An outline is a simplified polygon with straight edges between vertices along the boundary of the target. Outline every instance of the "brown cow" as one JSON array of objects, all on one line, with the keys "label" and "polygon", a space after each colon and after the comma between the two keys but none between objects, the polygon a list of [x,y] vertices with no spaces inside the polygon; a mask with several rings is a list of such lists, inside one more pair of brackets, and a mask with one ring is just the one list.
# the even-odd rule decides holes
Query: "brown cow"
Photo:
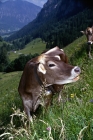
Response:
[{"label": "brown cow", "polygon": [[91,53],[91,46],[93,43],[93,26],[91,27],[87,27],[87,28],[85,31],[81,31],[81,33],[85,34],[87,38],[87,45],[88,43],[87,49],[87,53],[89,58],[92,58]]},{"label": "brown cow", "polygon": [[60,90],[60,88],[62,88],[64,84],[69,83],[75,82],[79,79],[79,75],[81,71],[79,67],[70,65],[67,62],[67,58],[63,50],[62,50],[57,47],[54,48],[44,53],[39,56],[28,61],[25,67],[20,81],[18,90],[23,102],[24,108],[25,111],[30,121],[31,119],[32,118],[30,113],[33,112],[35,112],[39,105],[42,104],[42,100],[43,101],[45,106],[47,107],[51,102],[52,98],[54,92],[59,92]]}]

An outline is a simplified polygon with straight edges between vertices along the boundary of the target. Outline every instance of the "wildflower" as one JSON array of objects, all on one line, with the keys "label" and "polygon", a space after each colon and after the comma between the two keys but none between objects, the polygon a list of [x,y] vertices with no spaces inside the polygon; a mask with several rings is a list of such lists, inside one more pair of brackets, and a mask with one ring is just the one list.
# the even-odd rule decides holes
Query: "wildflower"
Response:
[{"label": "wildflower", "polygon": [[74,98],[75,95],[73,94],[71,94],[71,98]]},{"label": "wildflower", "polygon": [[51,131],[51,127],[50,126],[46,128],[48,131]]},{"label": "wildflower", "polygon": [[93,103],[93,99],[92,100],[91,98],[90,103]]}]

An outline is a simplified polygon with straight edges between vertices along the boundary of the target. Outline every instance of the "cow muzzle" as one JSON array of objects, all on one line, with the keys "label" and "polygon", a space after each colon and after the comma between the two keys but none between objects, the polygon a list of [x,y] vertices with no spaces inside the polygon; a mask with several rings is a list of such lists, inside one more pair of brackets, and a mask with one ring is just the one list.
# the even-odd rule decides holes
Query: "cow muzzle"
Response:
[{"label": "cow muzzle", "polygon": [[71,74],[70,80],[71,78],[72,80],[72,82],[77,82],[75,81],[79,80],[79,76],[81,72],[81,71],[80,67],[76,66],[72,69]]},{"label": "cow muzzle", "polygon": [[59,84],[60,85],[69,83],[76,82],[78,79],[79,81],[79,76],[81,72],[81,71],[80,67],[76,66],[75,67],[74,66],[70,72],[70,75],[69,76],[65,75],[64,77],[60,76],[60,78],[55,81],[55,84]]}]

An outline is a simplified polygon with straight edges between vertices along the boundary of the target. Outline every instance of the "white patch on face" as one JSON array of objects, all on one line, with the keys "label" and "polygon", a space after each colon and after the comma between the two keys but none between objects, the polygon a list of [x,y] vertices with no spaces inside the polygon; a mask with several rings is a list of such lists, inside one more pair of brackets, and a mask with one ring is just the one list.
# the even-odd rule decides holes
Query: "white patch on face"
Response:
[{"label": "white patch on face", "polygon": [[58,80],[54,83],[56,84],[60,84],[59,85],[70,83],[75,82],[73,80],[69,79],[65,80],[60,81],[62,80]]},{"label": "white patch on face", "polygon": [[62,80],[56,80],[55,83],[61,85],[61,84],[65,84],[75,82],[79,79],[80,70],[79,72],[75,72],[75,70],[77,67],[76,65],[71,71],[71,76],[66,79]]}]

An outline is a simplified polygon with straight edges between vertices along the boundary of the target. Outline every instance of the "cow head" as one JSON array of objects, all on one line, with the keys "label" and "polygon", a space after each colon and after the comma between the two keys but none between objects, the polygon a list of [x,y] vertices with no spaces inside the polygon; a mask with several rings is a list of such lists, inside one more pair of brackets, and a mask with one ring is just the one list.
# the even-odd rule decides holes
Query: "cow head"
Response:
[{"label": "cow head", "polygon": [[91,27],[86,27],[88,28],[84,31],[81,31],[81,33],[85,34],[87,38],[87,42],[89,46],[90,45],[93,44],[93,26]]},{"label": "cow head", "polygon": [[93,26],[91,27],[86,27],[88,28],[84,31],[81,31],[81,33],[85,34],[87,39],[87,44],[88,44],[86,49],[88,57],[91,59],[92,59],[91,52],[91,46],[93,43]]},{"label": "cow head", "polygon": [[38,73],[42,73],[43,76],[42,76],[45,81],[46,81],[46,85],[51,85],[56,84],[60,85],[68,83],[76,82],[79,79],[80,69],[78,66],[72,66],[65,62],[63,61],[66,60],[65,57],[64,51],[60,49],[57,47],[56,47],[52,49],[43,54],[39,57],[38,58],[39,63],[38,68]]}]

